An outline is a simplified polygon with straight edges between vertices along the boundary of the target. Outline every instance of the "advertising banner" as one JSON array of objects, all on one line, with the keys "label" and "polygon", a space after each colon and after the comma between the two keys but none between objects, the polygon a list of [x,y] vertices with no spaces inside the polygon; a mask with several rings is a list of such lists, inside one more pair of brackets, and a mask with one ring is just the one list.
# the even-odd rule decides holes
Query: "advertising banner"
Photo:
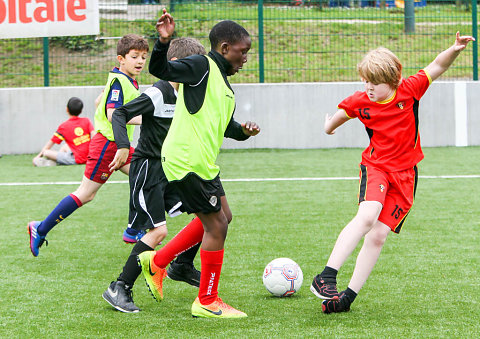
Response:
[{"label": "advertising banner", "polygon": [[0,38],[18,38],[41,37],[65,36],[88,35],[95,35],[99,34],[99,17],[98,0],[0,0]]}]

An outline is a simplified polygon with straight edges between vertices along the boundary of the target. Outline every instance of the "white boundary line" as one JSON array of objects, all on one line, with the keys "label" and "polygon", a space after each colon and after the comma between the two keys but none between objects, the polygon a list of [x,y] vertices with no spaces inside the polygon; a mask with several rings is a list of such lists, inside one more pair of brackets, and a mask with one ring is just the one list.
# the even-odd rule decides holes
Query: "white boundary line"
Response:
[{"label": "white boundary line", "polygon": [[[283,181],[338,181],[355,180],[359,180],[359,177],[314,177],[310,178],[306,177],[304,178],[249,178],[227,179],[221,179],[222,182],[260,182]],[[57,182],[28,182],[0,183],[0,186],[28,186],[51,185],[79,185],[81,182],[71,181]],[[480,178],[480,174],[478,175],[451,175],[429,176],[419,176],[419,178],[424,179],[473,179]],[[127,180],[122,181],[107,181],[108,184],[128,184]]]}]

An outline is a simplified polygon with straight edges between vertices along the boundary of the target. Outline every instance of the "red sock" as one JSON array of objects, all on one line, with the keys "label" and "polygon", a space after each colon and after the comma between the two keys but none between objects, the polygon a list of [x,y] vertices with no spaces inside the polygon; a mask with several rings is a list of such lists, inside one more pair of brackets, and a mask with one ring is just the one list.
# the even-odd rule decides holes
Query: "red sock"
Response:
[{"label": "red sock", "polygon": [[199,218],[196,217],[187,225],[171,240],[162,248],[156,252],[156,254],[154,257],[154,264],[160,267],[164,268],[177,256],[181,253],[187,250],[198,243],[202,241],[204,231],[203,226]]},{"label": "red sock", "polygon": [[199,293],[198,296],[201,304],[206,305],[210,304],[216,300],[218,296],[218,287],[221,270],[223,262],[224,249],[216,251],[206,251],[200,248],[201,266],[201,273]]}]

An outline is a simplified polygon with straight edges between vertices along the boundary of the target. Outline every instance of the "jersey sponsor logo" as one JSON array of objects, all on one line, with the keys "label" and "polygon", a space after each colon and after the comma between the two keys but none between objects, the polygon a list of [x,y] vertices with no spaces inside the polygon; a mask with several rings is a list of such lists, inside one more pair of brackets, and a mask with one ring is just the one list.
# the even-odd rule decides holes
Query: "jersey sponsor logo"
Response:
[{"label": "jersey sponsor logo", "polygon": [[162,103],[155,103],[155,108],[154,115],[155,117],[164,118],[173,118],[175,109],[175,104],[166,104]]},{"label": "jersey sponsor logo", "polygon": [[77,127],[74,129],[74,133],[76,136],[80,136],[84,134],[84,131],[82,127]]},{"label": "jersey sponsor logo", "polygon": [[120,90],[116,89],[114,89],[113,91],[112,89],[111,101],[117,101],[119,100]]},{"label": "jersey sponsor logo", "polygon": [[216,206],[217,202],[217,197],[215,196],[211,196],[210,200],[209,198],[209,202],[212,206]]},{"label": "jersey sponsor logo", "polygon": [[73,139],[73,142],[75,146],[78,146],[82,144],[90,141],[90,135],[88,134],[86,134],[79,137]]}]

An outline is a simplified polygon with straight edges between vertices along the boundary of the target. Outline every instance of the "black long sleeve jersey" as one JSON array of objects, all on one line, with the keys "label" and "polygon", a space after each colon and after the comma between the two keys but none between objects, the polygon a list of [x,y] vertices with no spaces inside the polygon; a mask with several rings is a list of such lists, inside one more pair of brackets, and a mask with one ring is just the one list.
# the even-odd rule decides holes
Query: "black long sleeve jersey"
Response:
[{"label": "black long sleeve jersey", "polygon": [[[114,111],[112,118],[112,126],[117,148],[127,148],[131,146],[128,137],[126,127],[126,123],[133,118],[142,114],[142,123],[138,143],[132,158],[156,158],[161,159],[161,148],[166,137],[172,121],[175,109],[177,94],[173,87],[168,81],[160,80],[135,99]],[[249,137],[244,134],[241,125],[232,118],[225,132],[225,136],[237,140],[245,140]]]},{"label": "black long sleeve jersey", "polygon": [[177,94],[172,85],[168,81],[160,80],[135,99],[114,111],[112,118],[112,125],[117,148],[128,148],[130,145],[126,131],[126,123],[133,118],[142,114],[142,124],[140,128],[140,136],[133,157],[136,158],[161,158],[161,148],[166,137],[172,121],[174,113]]},{"label": "black long sleeve jersey", "polygon": [[[154,46],[150,60],[149,69],[150,73],[161,79],[180,83],[184,84],[184,96],[185,104],[190,114],[196,114],[200,109],[203,104],[205,97],[208,80],[209,68],[209,63],[207,59],[204,55],[194,55],[181,59],[173,61],[168,61],[166,55],[170,44],[164,44],[157,40]],[[228,125],[224,135],[230,138],[241,141],[248,139],[248,135],[244,134],[240,124],[234,120],[233,115]],[[229,62],[219,53],[212,50],[208,54],[215,62],[219,68],[226,84],[233,91],[227,78],[227,71],[231,66]]]}]

